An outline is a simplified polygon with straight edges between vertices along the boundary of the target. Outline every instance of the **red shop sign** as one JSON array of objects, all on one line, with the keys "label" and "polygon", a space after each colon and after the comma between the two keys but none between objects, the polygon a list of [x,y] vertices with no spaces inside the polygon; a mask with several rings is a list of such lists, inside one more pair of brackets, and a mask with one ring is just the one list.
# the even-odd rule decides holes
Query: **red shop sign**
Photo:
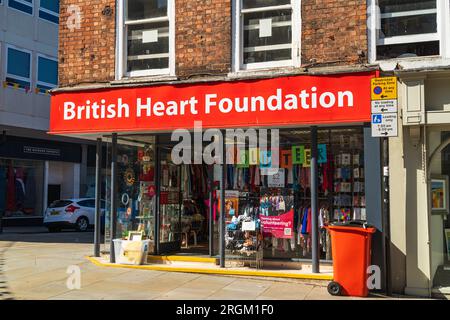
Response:
[{"label": "red shop sign", "polygon": [[376,75],[375,71],[331,76],[297,76],[229,82],[213,82],[205,84],[188,84],[166,85],[132,88],[105,89],[79,92],[55,93],[51,99],[50,132],[55,134],[145,131],[168,131],[180,128],[192,129],[195,121],[202,121],[202,128],[277,127],[300,125],[370,122],[370,80]]}]

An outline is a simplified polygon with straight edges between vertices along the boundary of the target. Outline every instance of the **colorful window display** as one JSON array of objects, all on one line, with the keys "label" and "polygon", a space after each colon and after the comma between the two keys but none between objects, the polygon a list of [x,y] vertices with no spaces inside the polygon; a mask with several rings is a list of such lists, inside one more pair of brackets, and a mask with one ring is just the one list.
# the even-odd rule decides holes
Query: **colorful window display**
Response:
[{"label": "colorful window display", "polygon": [[[310,132],[306,130],[280,130],[280,159],[275,161],[270,151],[255,156],[250,150],[244,151],[231,148],[236,161],[225,166],[225,212],[226,230],[225,235],[226,261],[262,268],[264,260],[279,259],[311,259],[311,253],[311,151]],[[207,254],[209,242],[214,241],[214,253],[218,253],[219,244],[220,194],[220,164],[213,168],[205,164],[174,164],[170,156],[174,143],[162,143],[156,156],[155,136],[145,135],[129,136],[119,136],[118,159],[119,190],[117,195],[118,209],[118,235],[125,237],[131,231],[143,232],[144,239],[155,240],[155,232],[159,232],[160,250],[171,252],[188,251]],[[331,260],[331,239],[324,227],[332,221],[366,220],[364,165],[364,141],[362,128],[348,129],[319,129],[318,160],[319,184],[319,232],[321,260]],[[213,239],[210,240],[209,180],[213,179]],[[269,174],[264,170],[267,163],[279,163],[278,171]],[[156,200],[159,189],[159,205],[157,210]],[[159,220],[159,228],[154,227]]]}]

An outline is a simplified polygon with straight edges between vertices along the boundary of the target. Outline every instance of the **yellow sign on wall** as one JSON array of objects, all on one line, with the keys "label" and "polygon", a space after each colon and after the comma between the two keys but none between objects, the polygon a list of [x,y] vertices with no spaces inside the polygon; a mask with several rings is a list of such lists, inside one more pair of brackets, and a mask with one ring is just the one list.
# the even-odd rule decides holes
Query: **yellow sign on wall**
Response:
[{"label": "yellow sign on wall", "polygon": [[385,77],[383,78],[373,78],[371,81],[371,100],[392,100],[397,99],[398,95],[397,84],[397,77]]}]

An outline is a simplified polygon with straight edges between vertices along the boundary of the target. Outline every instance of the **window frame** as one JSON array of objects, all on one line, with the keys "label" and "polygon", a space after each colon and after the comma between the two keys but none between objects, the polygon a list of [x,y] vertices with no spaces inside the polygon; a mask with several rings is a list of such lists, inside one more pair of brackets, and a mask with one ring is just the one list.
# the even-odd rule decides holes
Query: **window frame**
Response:
[{"label": "window frame", "polygon": [[[14,78],[20,81],[29,82],[29,89],[30,91],[33,85],[32,78],[32,74],[33,66],[32,64],[33,60],[32,61],[33,54],[31,50],[24,49],[10,44],[6,44],[5,47],[6,51],[5,60],[5,81],[7,81],[6,78]],[[9,49],[14,49],[14,50],[23,52],[29,54],[29,60],[30,64],[29,73],[29,78],[26,78],[19,76],[11,74],[8,71],[8,65]],[[17,88],[21,90],[26,92],[26,89],[21,87]],[[11,88],[12,87],[8,85],[7,87]]]},{"label": "window frame", "polygon": [[[448,0],[442,1],[436,0],[436,10],[432,9],[416,10],[414,11],[421,11],[424,13],[432,13],[436,12],[436,17],[437,29],[436,33],[426,33],[414,35],[398,36],[390,37],[383,39],[378,38],[378,31],[377,27],[381,27],[381,19],[383,14],[381,14],[378,5],[378,0],[368,0],[368,17],[369,61],[371,63],[376,63],[389,61],[406,60],[423,59],[440,57],[443,58],[450,58],[450,1]],[[377,59],[378,47],[382,45],[389,45],[415,43],[429,42],[432,41],[439,41],[439,54],[437,55],[383,59]]]},{"label": "window frame", "polygon": [[31,8],[31,13],[15,8],[10,5],[10,2],[11,0],[7,0],[8,2],[8,8],[14,10],[18,12],[24,13],[30,16],[34,16],[35,11],[34,8],[35,3],[34,0],[31,0],[31,3],[28,2],[23,0],[12,0],[23,5],[27,6]]},{"label": "window frame", "polygon": [[[54,24],[59,25],[60,12],[57,13],[53,11],[47,9],[41,6],[41,4],[42,0],[39,0],[39,9],[38,18],[47,22],[53,23]],[[53,16],[57,18],[58,20],[58,22],[55,22],[41,17],[40,14],[41,11],[45,13]],[[60,4],[59,5],[60,7]]]},{"label": "window frame", "polygon": [[42,58],[56,62],[57,66],[57,83],[58,81],[58,59],[41,53],[37,53],[35,61],[36,61],[36,92],[39,94],[45,95],[46,93],[41,92],[41,89],[37,87],[40,85],[44,86],[49,87],[52,89],[57,87],[59,83],[55,84],[48,83],[41,81],[39,81],[39,58]]},{"label": "window frame", "polygon": [[[117,36],[116,41],[116,52],[118,52],[116,60],[116,80],[121,80],[125,78],[130,78],[152,76],[175,76],[175,0],[167,0],[167,16],[140,20],[136,20],[130,23],[126,23],[126,4],[128,0],[120,0],[118,3],[116,23],[116,32]],[[127,25],[140,24],[155,22],[165,22],[169,21],[169,63],[168,68],[143,70],[128,72],[127,69],[127,57],[128,59],[127,44],[128,34],[127,29]]]},{"label": "window frame", "polygon": [[[248,9],[242,9],[242,0],[233,0],[232,3],[233,8],[232,10],[233,18],[232,29],[233,41],[233,52],[232,56],[233,60],[233,72],[258,70],[263,69],[287,67],[301,67],[301,26],[302,22],[301,15],[301,0],[291,0],[291,4],[285,5],[271,6]],[[291,47],[292,51],[290,60],[274,61],[251,63],[249,64],[244,64],[244,21],[243,17],[244,13],[271,11],[281,9],[292,9],[292,17],[291,21],[292,39]]]}]

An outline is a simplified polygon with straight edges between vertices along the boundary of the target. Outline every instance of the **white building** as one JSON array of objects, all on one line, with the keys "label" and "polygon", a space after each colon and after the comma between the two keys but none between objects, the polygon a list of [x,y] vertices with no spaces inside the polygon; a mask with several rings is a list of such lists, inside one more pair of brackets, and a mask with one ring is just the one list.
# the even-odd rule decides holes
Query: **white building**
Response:
[{"label": "white building", "polygon": [[48,90],[56,86],[58,79],[58,42],[59,0],[0,0],[0,213],[4,218],[4,225],[40,223],[45,209],[49,202],[57,198],[79,197],[86,189],[87,160],[88,146],[80,144],[80,141],[46,135],[49,125],[49,112],[50,98]]},{"label": "white building", "polygon": [[393,290],[419,296],[450,295],[450,244],[449,193],[448,180],[450,173],[450,83],[450,1],[444,0],[395,2],[382,0],[369,0],[372,15],[372,27],[369,31],[370,41],[369,55],[372,63],[379,64],[383,76],[394,75],[398,77],[399,91],[399,137],[389,139],[390,205],[390,237],[391,275]]}]

